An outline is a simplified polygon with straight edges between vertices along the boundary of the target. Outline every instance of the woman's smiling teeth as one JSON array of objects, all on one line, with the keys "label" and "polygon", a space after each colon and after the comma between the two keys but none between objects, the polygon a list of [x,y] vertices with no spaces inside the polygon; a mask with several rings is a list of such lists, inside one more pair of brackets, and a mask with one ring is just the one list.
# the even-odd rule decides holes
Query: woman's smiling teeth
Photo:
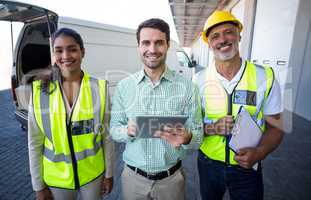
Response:
[{"label": "woman's smiling teeth", "polygon": [[62,61],[61,63],[65,65],[70,65],[74,63],[74,61]]}]

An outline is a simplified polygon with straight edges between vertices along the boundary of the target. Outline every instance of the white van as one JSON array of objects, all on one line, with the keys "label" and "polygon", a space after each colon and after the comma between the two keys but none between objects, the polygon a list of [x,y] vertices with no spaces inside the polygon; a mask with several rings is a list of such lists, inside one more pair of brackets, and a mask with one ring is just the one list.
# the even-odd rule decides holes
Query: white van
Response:
[{"label": "white van", "polygon": [[[113,89],[119,80],[141,69],[142,65],[139,56],[137,48],[136,34],[135,30],[71,18],[60,17],[55,13],[44,8],[28,4],[12,1],[4,1],[0,0],[0,20],[15,22],[23,22],[24,26],[21,30],[17,40],[13,54],[12,87],[13,98],[16,106],[15,116],[21,123],[23,128],[27,128],[27,111],[30,94],[30,86],[23,81],[29,72],[36,69],[46,68],[51,63],[50,54],[50,44],[49,39],[51,34],[57,29],[63,27],[71,28],[80,33],[84,41],[86,52],[82,65],[87,72],[96,77],[105,79],[109,81],[110,88],[110,92],[113,93]],[[192,68],[192,64],[183,49],[175,42],[171,40],[171,46],[167,56],[167,63],[169,67],[179,73],[191,78],[193,72]]]}]

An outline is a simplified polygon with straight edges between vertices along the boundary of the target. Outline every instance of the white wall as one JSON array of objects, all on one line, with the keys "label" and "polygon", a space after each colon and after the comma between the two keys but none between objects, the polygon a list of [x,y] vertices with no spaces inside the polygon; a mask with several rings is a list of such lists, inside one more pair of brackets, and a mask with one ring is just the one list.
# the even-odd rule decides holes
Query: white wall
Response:
[{"label": "white wall", "polygon": [[[274,68],[275,75],[281,86],[282,95],[287,97],[292,95],[290,90],[286,89],[286,84],[290,84],[292,81],[291,77],[287,78],[287,73],[291,74],[292,66],[288,65],[293,39],[294,30],[299,0],[276,0],[272,1],[268,0],[258,0],[256,10],[253,39],[251,55],[251,60],[255,61],[259,64],[266,64]],[[288,99],[290,98],[284,98],[284,107],[290,110],[293,110],[293,102]]]},{"label": "white wall", "polygon": [[242,45],[242,41],[245,41],[244,36],[245,35],[244,33],[247,29],[246,22],[244,21],[245,5],[245,0],[241,0],[233,7],[231,11],[234,16],[243,24],[243,29],[240,35],[241,35],[241,42],[239,44],[240,52],[240,56],[245,59],[247,58],[247,53],[244,53],[245,50],[244,49],[245,45]]},{"label": "white wall", "polygon": [[290,50],[290,60],[289,65],[292,66],[292,84],[290,85],[292,89],[292,97],[294,105],[294,112],[299,115],[311,121],[311,106],[310,102],[311,96],[311,58],[311,12],[310,14],[311,6],[311,0],[300,0],[297,14],[297,18],[294,29],[293,43]]},{"label": "white wall", "polygon": [[195,41],[191,47],[191,59],[196,61],[199,66],[203,67],[207,67],[209,64],[209,59],[212,57],[209,57],[209,50],[208,46],[202,39],[201,34],[196,41]]},{"label": "white wall", "polygon": [[231,10],[232,13],[241,21],[243,25],[243,29],[241,33],[240,50],[240,56],[245,59],[250,59],[252,44],[250,41],[252,41],[253,35],[254,22],[256,5],[256,0],[240,0]]}]

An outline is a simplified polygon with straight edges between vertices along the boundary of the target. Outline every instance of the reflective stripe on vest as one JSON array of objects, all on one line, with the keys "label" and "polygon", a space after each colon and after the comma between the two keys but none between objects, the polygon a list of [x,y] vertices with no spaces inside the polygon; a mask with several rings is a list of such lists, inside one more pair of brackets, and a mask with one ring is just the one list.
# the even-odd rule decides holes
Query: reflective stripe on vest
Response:
[{"label": "reflective stripe on vest", "polygon": [[[274,78],[272,69],[269,67],[264,67],[255,65],[247,61],[246,64],[245,69],[240,80],[232,93],[232,103],[231,105],[233,118],[235,118],[241,106],[248,110],[248,111],[263,131],[265,130],[265,126],[263,112],[263,105],[271,89]],[[204,119],[205,123],[210,122],[214,123],[221,118],[228,115],[228,95],[216,76],[216,69],[211,67],[211,68],[206,69],[206,82],[204,87],[206,103],[205,108],[205,117]],[[211,159],[226,162],[226,141],[223,136],[217,135],[212,135],[210,136],[205,136],[202,144],[200,150]],[[234,152],[230,150],[229,153],[228,164],[238,164],[234,159]]]},{"label": "reflective stripe on vest", "polygon": [[[75,189],[93,180],[103,173],[105,168],[104,157],[102,146],[102,137],[101,135],[105,104],[105,96],[106,84],[104,80],[99,80],[92,78],[86,73],[84,73],[79,92],[76,102],[73,106],[72,114],[70,118],[70,124],[68,127],[66,122],[67,116],[65,106],[60,87],[58,83],[50,85],[50,89],[56,88],[50,95],[45,94],[40,88],[42,82],[38,81],[33,82],[33,94],[34,110],[37,123],[42,132],[46,135],[44,143],[43,172],[44,180],[47,185],[57,187],[71,189]],[[74,165],[77,165],[76,172],[74,172]],[[72,156],[71,145],[74,152]]]}]

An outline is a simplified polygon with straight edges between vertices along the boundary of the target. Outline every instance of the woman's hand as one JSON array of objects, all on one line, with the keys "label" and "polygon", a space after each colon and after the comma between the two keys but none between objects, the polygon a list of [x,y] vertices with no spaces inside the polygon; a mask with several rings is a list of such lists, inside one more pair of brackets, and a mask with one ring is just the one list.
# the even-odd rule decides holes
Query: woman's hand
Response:
[{"label": "woman's hand", "polygon": [[50,190],[48,189],[50,188],[45,187],[47,188],[45,188],[41,190],[36,192],[36,199],[39,200],[53,200],[53,196]]},{"label": "woman's hand", "polygon": [[103,177],[101,188],[101,195],[104,196],[110,193],[113,187],[113,177],[107,178]]}]

